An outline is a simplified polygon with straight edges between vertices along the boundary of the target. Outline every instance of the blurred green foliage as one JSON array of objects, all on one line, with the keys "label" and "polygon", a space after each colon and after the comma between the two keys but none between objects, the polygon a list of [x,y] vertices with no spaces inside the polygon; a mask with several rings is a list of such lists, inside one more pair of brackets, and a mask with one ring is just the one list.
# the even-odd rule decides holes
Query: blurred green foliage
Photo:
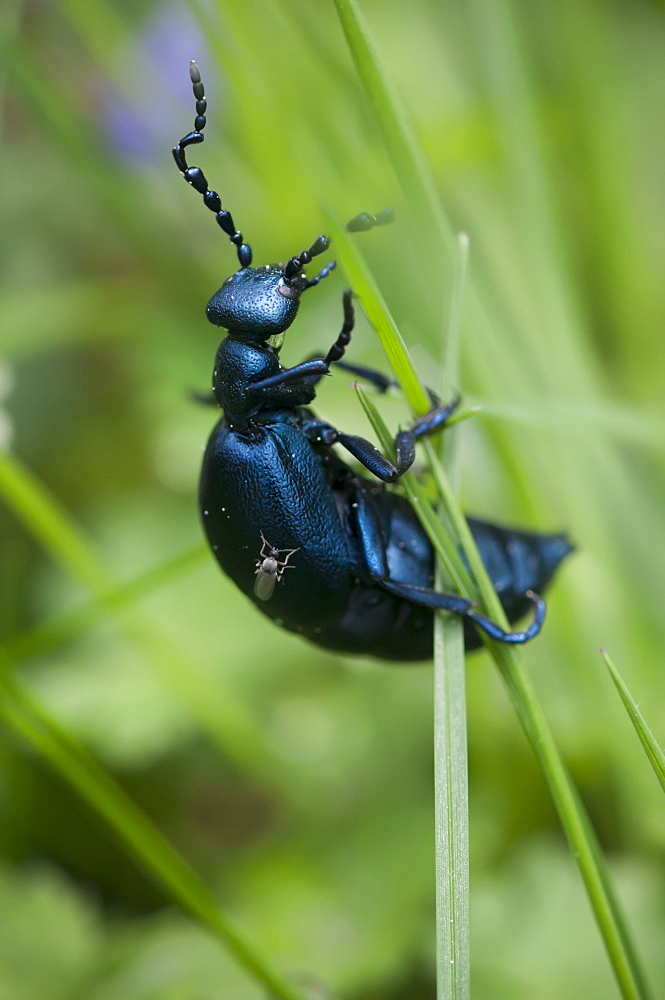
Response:
[{"label": "blurred green foliage", "polygon": [[[319,232],[321,201],[340,218],[395,203],[399,223],[363,242],[392,313],[429,381],[452,280],[428,251],[428,232],[404,204],[330,2],[297,7],[282,0],[185,4],[67,0],[44,4],[6,0],[2,7],[2,240],[0,436],[76,525],[85,556],[76,566],[36,541],[21,503],[0,507],[0,629],[7,644],[75,610],[201,544],[195,499],[197,469],[212,413],[191,404],[188,392],[206,388],[218,335],[202,315],[208,296],[235,266],[234,252],[177,174],[168,150],[192,124],[187,60],[197,57],[210,99],[209,127],[198,159],[262,261],[296,252]],[[477,0],[389,4],[366,0],[363,9],[432,164],[451,223],[471,236],[471,282],[461,340],[462,391],[486,412],[459,430],[462,489],[467,510],[509,523],[568,530],[579,548],[553,589],[545,634],[524,655],[606,851],[652,983],[663,983],[663,798],[596,652],[608,648],[658,737],[665,711],[663,572],[665,242],[663,8],[650,0]],[[15,670],[65,727],[91,750],[198,870],[257,945],[281,969],[319,978],[348,1000],[417,1000],[433,997],[433,863],[430,669],[339,660],[273,629],[204,557],[143,593],[16,658]],[[263,994],[187,917],[172,910],[83,805],[16,736],[0,730],[0,1000],[252,1000]],[[614,997],[606,960],[543,783],[496,676],[482,654],[469,662],[473,996],[479,1000]],[[339,328],[341,279],[332,277],[308,298],[283,350],[289,364],[330,343]],[[349,382],[337,376],[321,388],[318,410],[346,430],[367,427]],[[361,322],[354,337],[353,360],[385,367],[373,333]],[[392,398],[381,409],[395,426],[406,411]]]}]

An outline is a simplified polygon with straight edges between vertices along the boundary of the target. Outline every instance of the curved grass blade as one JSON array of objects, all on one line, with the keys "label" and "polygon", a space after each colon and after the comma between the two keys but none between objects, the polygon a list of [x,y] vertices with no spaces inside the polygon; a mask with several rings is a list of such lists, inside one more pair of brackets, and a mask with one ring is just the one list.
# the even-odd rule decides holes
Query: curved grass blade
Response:
[{"label": "curved grass blade", "polygon": [[0,715],[11,728],[31,744],[45,759],[87,802],[104,820],[116,837],[128,848],[131,855],[151,879],[157,883],[178,906],[199,922],[233,953],[241,966],[279,1000],[304,1000],[300,993],[273,971],[214,899],[206,885],[170,843],[95,759],[62,730],[41,705],[17,684],[6,680],[0,681]]}]

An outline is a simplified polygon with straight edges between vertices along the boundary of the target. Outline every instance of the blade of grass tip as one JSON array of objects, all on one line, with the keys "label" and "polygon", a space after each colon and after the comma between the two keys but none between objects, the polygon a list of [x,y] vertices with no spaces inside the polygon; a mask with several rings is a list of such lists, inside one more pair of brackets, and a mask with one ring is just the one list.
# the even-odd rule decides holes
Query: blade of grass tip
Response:
[{"label": "blade of grass tip", "polygon": [[665,790],[665,754],[657,742],[624,681],[606,650],[602,649],[600,651],[607,668],[619,694],[637,734],[663,790]]},{"label": "blade of grass tip", "polygon": [[430,407],[429,399],[420,384],[406,346],[371,273],[355,242],[333,216],[324,207],[323,212],[341,264],[357,296],[370,323],[375,330],[386,352],[390,364],[408,400],[416,413],[422,414]]},{"label": "blade of grass tip", "polygon": [[[460,617],[438,613],[434,620],[434,771],[437,1000],[470,1000],[469,861],[468,780],[464,630]],[[468,258],[468,238],[462,233],[458,243],[447,331],[443,339],[444,369],[447,379],[456,383],[458,379],[458,347],[459,323]],[[455,435],[448,430],[439,443],[451,481],[457,478]],[[435,582],[437,589],[444,590],[449,582],[440,560],[436,559]],[[429,451],[436,447],[429,441]]]},{"label": "blade of grass tip", "polygon": [[446,377],[451,384],[457,384],[459,380],[459,342],[460,320],[468,269],[469,251],[469,236],[464,232],[458,232],[456,240],[456,249],[455,264],[448,325],[444,342],[444,370]]},{"label": "blade of grass tip", "polygon": [[450,416],[446,422],[446,429],[450,429],[456,425],[478,415],[480,413],[484,412],[485,408],[483,404],[476,404],[466,409],[460,409]]},{"label": "blade of grass tip", "polygon": [[214,899],[207,886],[107,772],[80,746],[59,727],[42,706],[17,684],[5,681],[0,682],[0,714],[14,731],[27,740],[64,779],[72,785],[93,810],[100,815],[117,838],[128,848],[131,855],[152,880],[159,884],[179,907],[203,925],[233,954],[240,965],[279,1000],[304,1000],[300,992],[287,983],[267,965],[263,958],[234,925],[230,918]]}]

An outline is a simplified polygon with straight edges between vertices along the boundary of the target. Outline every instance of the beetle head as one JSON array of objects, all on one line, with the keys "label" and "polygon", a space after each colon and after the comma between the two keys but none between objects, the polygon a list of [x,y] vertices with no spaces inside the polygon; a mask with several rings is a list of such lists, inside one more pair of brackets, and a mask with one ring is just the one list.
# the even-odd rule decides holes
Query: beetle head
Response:
[{"label": "beetle head", "polygon": [[308,250],[304,250],[285,264],[278,264],[255,268],[245,266],[228,278],[210,300],[206,310],[208,318],[212,323],[228,330],[235,336],[253,340],[266,340],[285,331],[294,320],[298,309],[300,296],[306,289],[315,285],[334,268],[336,262],[330,262],[311,280],[304,273],[304,268],[314,257],[328,249],[330,240],[322,235],[317,238]]},{"label": "beetle head", "polygon": [[261,268],[244,267],[228,278],[210,300],[206,308],[208,319],[214,324],[222,327],[241,337],[256,340],[265,340],[286,330],[294,320],[298,309],[300,290],[292,286],[287,280],[283,269],[278,266],[268,266]]}]

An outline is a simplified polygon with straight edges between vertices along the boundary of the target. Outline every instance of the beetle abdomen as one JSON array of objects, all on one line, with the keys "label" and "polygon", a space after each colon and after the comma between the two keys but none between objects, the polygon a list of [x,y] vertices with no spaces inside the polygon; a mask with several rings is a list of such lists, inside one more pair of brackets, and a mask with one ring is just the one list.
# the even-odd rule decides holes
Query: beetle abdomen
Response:
[{"label": "beetle abdomen", "polygon": [[288,571],[272,590],[269,599],[260,601],[260,610],[287,628],[298,632],[342,613],[353,585],[347,538],[340,521],[334,499],[320,461],[303,435],[288,423],[268,424],[239,433],[220,422],[210,437],[203,462],[199,496],[202,518],[209,543],[221,567],[248,597],[255,597],[256,568],[265,540],[275,549],[294,551]]}]

